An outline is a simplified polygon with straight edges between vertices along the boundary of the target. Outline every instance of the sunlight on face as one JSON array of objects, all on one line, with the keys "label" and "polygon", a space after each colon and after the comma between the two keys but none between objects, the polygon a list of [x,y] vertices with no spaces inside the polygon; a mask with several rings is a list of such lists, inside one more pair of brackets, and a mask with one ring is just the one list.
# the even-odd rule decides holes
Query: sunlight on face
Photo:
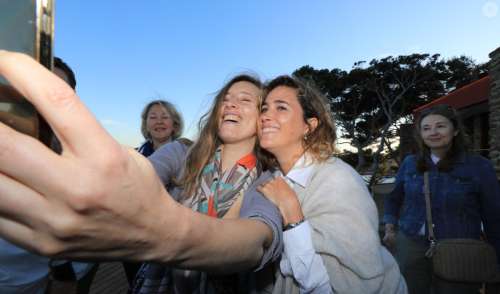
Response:
[{"label": "sunlight on face", "polygon": [[233,84],[229,89],[222,103],[223,104],[220,109],[218,135],[224,144],[235,143],[239,143],[247,141],[251,144],[254,144],[256,137],[257,122],[259,114],[258,107],[261,90],[251,82],[241,81]]},{"label": "sunlight on face", "polygon": [[146,127],[147,131],[150,135],[152,140],[158,142],[165,142],[169,140],[171,136],[174,131],[174,124],[170,114],[167,109],[163,106],[159,104],[154,104],[149,110],[147,114],[146,121]]},{"label": "sunlight on face", "polygon": [[261,147],[274,154],[283,150],[291,151],[295,154],[303,152],[303,138],[309,128],[303,117],[303,110],[299,102],[297,95],[297,90],[284,86],[279,86],[271,91],[267,96],[263,104],[260,118],[259,135],[259,139]]}]

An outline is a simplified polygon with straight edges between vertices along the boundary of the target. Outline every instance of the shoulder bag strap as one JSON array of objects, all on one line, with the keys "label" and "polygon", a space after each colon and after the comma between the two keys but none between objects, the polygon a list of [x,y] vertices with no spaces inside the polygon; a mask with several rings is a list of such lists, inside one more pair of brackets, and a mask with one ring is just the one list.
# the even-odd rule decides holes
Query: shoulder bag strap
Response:
[{"label": "shoulder bag strap", "polygon": [[436,243],[435,235],[434,235],[432,218],[431,205],[430,193],[429,176],[429,172],[427,171],[425,172],[424,173],[424,189],[426,208],[426,219],[428,230],[430,245],[430,247],[426,253],[426,257],[432,257]]}]

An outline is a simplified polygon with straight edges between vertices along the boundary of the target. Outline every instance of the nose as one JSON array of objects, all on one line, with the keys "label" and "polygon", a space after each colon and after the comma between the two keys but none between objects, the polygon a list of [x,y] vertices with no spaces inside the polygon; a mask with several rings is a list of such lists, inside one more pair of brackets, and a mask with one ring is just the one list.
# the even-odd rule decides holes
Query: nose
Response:
[{"label": "nose", "polygon": [[437,127],[432,127],[430,130],[430,134],[433,135],[438,134]]},{"label": "nose", "polygon": [[238,105],[237,100],[235,97],[229,97],[225,99],[223,103],[224,107],[231,108],[237,108]]},{"label": "nose", "polygon": [[267,112],[263,113],[260,114],[260,119],[261,123],[263,123],[267,122],[271,120],[271,117],[269,115],[269,109]]}]

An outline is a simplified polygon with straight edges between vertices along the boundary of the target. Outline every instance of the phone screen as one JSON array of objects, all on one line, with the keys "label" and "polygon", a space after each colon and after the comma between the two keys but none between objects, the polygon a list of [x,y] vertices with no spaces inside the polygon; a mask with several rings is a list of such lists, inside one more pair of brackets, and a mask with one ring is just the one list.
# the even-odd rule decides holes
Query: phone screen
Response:
[{"label": "phone screen", "polygon": [[[31,56],[48,68],[52,69],[53,12],[53,0],[27,0],[5,1],[0,1],[0,49],[4,50],[21,52]],[[18,131],[29,135],[39,139],[49,145],[51,134],[50,128],[36,110],[26,99],[10,86],[6,80],[0,76],[0,121]]]}]

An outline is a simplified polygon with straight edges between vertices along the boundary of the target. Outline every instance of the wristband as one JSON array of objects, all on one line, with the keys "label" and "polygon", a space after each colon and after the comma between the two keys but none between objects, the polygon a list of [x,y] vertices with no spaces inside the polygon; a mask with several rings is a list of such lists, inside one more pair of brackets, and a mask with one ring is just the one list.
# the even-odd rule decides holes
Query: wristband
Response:
[{"label": "wristband", "polygon": [[290,223],[286,225],[283,229],[283,231],[286,231],[294,228],[300,225],[301,224],[305,221],[305,218],[304,218],[299,221],[294,223]]}]

